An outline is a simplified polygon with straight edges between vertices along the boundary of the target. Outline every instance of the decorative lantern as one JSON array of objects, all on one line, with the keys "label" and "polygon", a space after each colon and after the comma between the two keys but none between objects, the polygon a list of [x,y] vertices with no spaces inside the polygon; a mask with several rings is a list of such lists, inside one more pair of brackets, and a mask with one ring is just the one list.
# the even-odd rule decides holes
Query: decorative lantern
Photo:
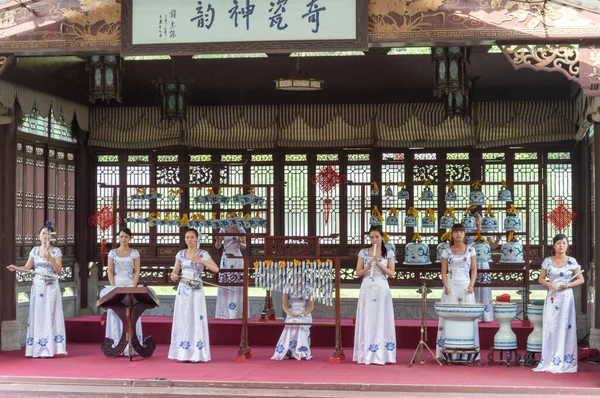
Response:
[{"label": "decorative lantern", "polygon": [[177,120],[179,121],[186,120],[188,100],[188,89],[187,82],[180,79],[172,79],[164,81],[159,78],[156,84],[160,96],[161,118],[163,120]]},{"label": "decorative lantern", "polygon": [[466,66],[470,61],[470,48],[466,47],[451,46],[449,47],[434,47],[432,50],[432,59],[436,66],[434,82],[434,95],[445,100],[446,115],[451,118],[458,116],[469,119],[471,111],[470,94],[473,84],[472,80],[468,77]]},{"label": "decorative lantern", "polygon": [[447,100],[445,104],[445,112],[447,117],[451,119],[458,116],[468,121],[471,117],[472,112],[472,102],[471,97],[473,85],[474,80],[468,80],[468,88],[466,94],[464,94],[460,91],[455,94],[451,93],[447,93]]},{"label": "decorative lantern", "polygon": [[286,78],[281,78],[274,80],[276,90],[293,91],[317,91],[322,89],[322,85],[324,81],[304,76],[300,68],[300,57],[297,58],[296,66],[291,76]]},{"label": "decorative lantern", "polygon": [[122,70],[122,58],[116,55],[109,55],[103,56],[99,55],[95,55],[88,58],[86,67],[89,77],[89,101],[92,103],[96,102],[98,99],[106,101],[113,99],[120,103],[121,101],[122,78],[121,74]]}]

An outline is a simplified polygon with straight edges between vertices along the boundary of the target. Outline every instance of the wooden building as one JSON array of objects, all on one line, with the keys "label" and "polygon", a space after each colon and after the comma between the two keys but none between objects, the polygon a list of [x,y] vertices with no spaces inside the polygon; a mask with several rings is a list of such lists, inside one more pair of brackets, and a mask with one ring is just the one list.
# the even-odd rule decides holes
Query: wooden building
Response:
[{"label": "wooden building", "polygon": [[[504,179],[513,191],[516,206],[526,211],[529,266],[521,284],[536,280],[541,260],[549,254],[554,230],[545,218],[561,203],[579,215],[567,231],[572,239],[572,253],[587,272],[587,283],[580,291],[578,303],[580,318],[591,331],[590,343],[600,347],[600,306],[588,305],[588,298],[600,295],[600,285],[594,282],[600,250],[594,244],[594,230],[600,227],[600,217],[594,211],[594,199],[600,190],[594,183],[600,152],[593,139],[600,128],[600,7],[590,0],[578,9],[567,0],[541,1],[416,0],[412,1],[350,0],[356,12],[333,23],[323,11],[320,28],[342,36],[337,40],[284,40],[236,42],[204,41],[183,44],[161,39],[137,42],[132,2],[111,0],[53,2],[0,0],[0,140],[2,183],[0,257],[4,265],[25,262],[45,219],[55,221],[58,245],[64,253],[65,276],[75,295],[77,311],[85,311],[95,300],[95,290],[106,275],[100,264],[102,233],[87,221],[105,203],[124,220],[131,211],[147,217],[152,212],[187,214],[197,211],[194,186],[273,184],[271,207],[261,213],[270,220],[270,234],[284,236],[323,236],[321,251],[327,255],[344,257],[344,284],[355,285],[352,258],[364,243],[365,221],[372,207],[406,209],[385,196],[370,196],[371,183],[409,185],[414,198],[404,205],[444,213],[444,188],[452,180],[462,198],[455,207],[466,208],[469,184],[482,179],[491,197]],[[136,247],[142,255],[143,277],[149,283],[166,284],[173,257],[180,246],[180,230],[134,224]],[[25,290],[29,279],[5,271],[0,272],[2,350],[19,349],[21,328],[17,311],[17,290]],[[176,207],[168,203],[132,206],[130,197],[136,185],[159,189],[165,195],[185,184]],[[310,179],[329,164],[347,181],[326,193]],[[413,231],[397,228],[388,231],[400,254]],[[432,205],[417,199],[426,181],[432,181],[437,201]],[[356,37],[349,41],[333,25],[350,26]],[[432,248],[438,243],[439,231],[422,234]],[[398,270],[397,286],[408,286],[410,277]],[[252,253],[261,253],[261,238],[252,239]],[[504,275],[496,280],[503,286],[517,275]],[[286,84],[301,84],[304,90],[283,90]],[[111,245],[114,229],[107,228],[103,235]],[[323,217],[329,197],[332,202],[329,220]],[[213,236],[204,234],[202,243],[210,247]],[[102,183],[122,187],[117,191],[97,185]]]}]

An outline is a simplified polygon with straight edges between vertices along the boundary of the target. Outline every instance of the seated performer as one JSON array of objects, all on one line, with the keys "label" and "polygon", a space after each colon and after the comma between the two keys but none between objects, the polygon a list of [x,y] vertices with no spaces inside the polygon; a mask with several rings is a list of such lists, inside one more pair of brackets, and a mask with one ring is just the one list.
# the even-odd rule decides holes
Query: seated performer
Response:
[{"label": "seated performer", "polygon": [[[477,275],[476,252],[472,246],[467,245],[464,224],[454,224],[452,228],[452,237],[450,241],[450,246],[444,250],[442,254],[441,271],[441,276],[444,289],[441,300],[442,303],[475,303],[474,290],[474,286]],[[442,354],[441,349],[444,344],[444,319],[440,317],[438,323],[438,329],[436,349],[436,357],[442,358]],[[475,344],[479,346],[479,339],[477,322],[475,322]]]},{"label": "seated performer", "polygon": [[[204,292],[204,288],[201,282],[202,274],[205,267],[216,274],[220,269],[207,252],[197,248],[198,232],[194,229],[188,229],[185,235],[185,241],[187,248],[178,252],[170,280],[179,281],[174,307],[171,340],[168,358],[186,362],[206,362],[211,360],[208,327],[208,317]],[[181,270],[181,278],[178,276]]]},{"label": "seated performer", "polygon": [[[275,352],[271,359],[276,360],[289,359],[294,358],[298,360],[304,359],[308,360],[312,358],[310,348],[310,325],[302,325],[298,326],[286,325],[282,333],[276,346]],[[312,317],[311,313],[314,308],[314,302],[305,296],[290,293],[282,295],[282,308],[286,315],[285,320],[285,324],[302,323],[312,323]]]},{"label": "seated performer", "polygon": [[[117,287],[137,287],[141,271],[140,264],[140,256],[138,251],[130,247],[129,244],[132,238],[132,231],[128,228],[123,228],[119,234],[119,248],[111,250],[108,255],[108,265],[107,274],[111,286],[102,290],[100,293],[101,298]],[[112,339],[114,343],[113,348],[119,343],[123,330],[123,323],[113,310],[109,309],[107,313],[105,337]],[[143,342],[141,317],[136,323],[136,334],[141,344]],[[129,357],[129,347],[127,346],[122,354]]]}]

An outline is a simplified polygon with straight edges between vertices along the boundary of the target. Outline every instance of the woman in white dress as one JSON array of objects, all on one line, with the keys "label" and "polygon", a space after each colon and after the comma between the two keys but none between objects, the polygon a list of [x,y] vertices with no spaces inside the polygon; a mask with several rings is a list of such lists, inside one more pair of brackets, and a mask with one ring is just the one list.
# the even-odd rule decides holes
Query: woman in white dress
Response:
[{"label": "woman in white dress", "polygon": [[[441,276],[444,289],[441,300],[442,303],[475,303],[474,290],[474,285],[476,280],[477,274],[476,253],[473,247],[467,244],[465,233],[465,229],[463,224],[455,224],[452,228],[452,237],[450,241],[450,246],[442,252],[441,272]],[[438,329],[436,349],[436,357],[442,358],[442,354],[441,349],[444,345],[445,341],[444,336],[444,319],[440,317],[438,323]],[[478,326],[476,320],[474,324],[475,330],[475,344],[479,346]]]},{"label": "woman in white dress", "polygon": [[[100,293],[101,298],[117,287],[137,287],[141,270],[139,252],[129,246],[133,234],[129,228],[123,228],[119,234],[119,248],[111,250],[108,255],[108,263],[107,274],[111,286],[104,289]],[[113,348],[118,345],[123,333],[123,323],[113,310],[109,309],[107,313],[105,337],[113,340]],[[143,339],[141,317],[136,323],[136,334],[139,342],[142,343]],[[124,349],[123,355],[129,356],[129,346]]]},{"label": "woman in white dress", "polygon": [[[216,303],[215,318],[222,319],[239,319],[242,317],[243,305],[243,287],[232,287],[233,290],[223,289],[218,290]],[[223,246],[223,252],[220,265],[220,269],[243,269],[243,258],[230,258],[226,255],[232,255],[238,257],[242,257],[242,249],[246,249],[246,238],[242,236],[217,236],[215,246],[218,250]],[[226,230],[227,233],[244,233],[244,229],[240,227],[234,226]],[[228,277],[227,273],[219,274],[221,283],[225,281],[222,279]],[[225,229],[221,229],[219,233],[225,233]]]},{"label": "woman in white dress", "polygon": [[371,226],[369,236],[373,245],[360,251],[358,257],[356,272],[357,277],[363,277],[358,301],[356,319],[353,356],[353,361],[363,364],[383,364],[396,362],[396,338],[392,297],[387,278],[394,277],[395,271],[394,254],[386,248],[383,242],[382,232],[380,226]]},{"label": "woman in white dress", "polygon": [[179,281],[174,307],[171,341],[168,357],[170,359],[188,362],[206,362],[211,360],[208,327],[208,317],[204,292],[204,288],[201,282],[204,267],[217,274],[219,267],[211,258],[208,252],[197,248],[198,238],[198,232],[194,229],[188,229],[185,235],[185,241],[187,248],[177,253],[173,270],[170,276],[172,281]]},{"label": "woman in white dress", "polygon": [[580,267],[575,259],[566,255],[568,248],[568,241],[565,234],[557,234],[553,240],[554,255],[547,258],[543,261],[538,281],[549,289],[545,301],[543,317],[543,334],[541,358],[537,367],[533,370],[537,372],[566,373],[572,373],[577,372],[577,357],[578,353],[575,303],[572,288],[585,282],[582,274],[578,275],[575,280],[570,280],[581,271]]},{"label": "woman in white dress", "polygon": [[[271,359],[274,360],[280,360],[288,358],[294,358],[298,360],[304,359],[308,360],[312,359],[310,347],[310,325],[291,326],[286,325],[282,333],[276,346],[275,352]],[[282,295],[282,308],[286,315],[285,320],[285,324],[302,323],[312,323],[312,317],[311,313],[314,308],[314,302],[305,296],[290,293]]]},{"label": "woman in white dress", "polygon": [[[474,287],[475,302],[485,304],[484,314],[477,320],[480,322],[491,322],[494,320],[493,305],[491,304],[492,300],[492,287]],[[497,248],[501,242],[501,238],[497,237],[495,240],[492,236],[486,236],[490,246],[490,249],[493,250]],[[482,216],[479,212],[475,212],[474,215],[477,227],[476,232],[481,233]],[[482,274],[477,275],[477,282],[481,283],[484,282],[488,283],[491,279],[489,274]],[[490,270],[490,262],[477,262],[477,268],[480,270]],[[469,243],[472,243],[472,239],[468,239]]]},{"label": "woman in white dress", "polygon": [[48,358],[58,354],[66,355],[66,341],[64,315],[62,304],[62,293],[58,282],[58,278],[62,270],[62,254],[59,248],[54,247],[50,242],[48,234],[54,230],[50,227],[42,227],[39,232],[39,238],[41,245],[33,248],[25,265],[21,267],[12,264],[7,267],[10,271],[28,272],[33,268],[35,273],[31,288],[25,353],[26,357],[41,358]]}]

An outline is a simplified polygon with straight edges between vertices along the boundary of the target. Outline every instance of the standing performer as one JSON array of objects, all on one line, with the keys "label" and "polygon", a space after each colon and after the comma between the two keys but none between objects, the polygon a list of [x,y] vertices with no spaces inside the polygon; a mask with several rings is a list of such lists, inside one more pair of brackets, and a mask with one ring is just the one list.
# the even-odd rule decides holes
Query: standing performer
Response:
[{"label": "standing performer", "polygon": [[33,247],[25,266],[19,267],[12,264],[7,267],[10,271],[26,272],[34,268],[35,275],[32,282],[31,290],[25,353],[26,357],[43,358],[48,358],[58,354],[66,354],[65,324],[62,303],[62,296],[58,278],[62,270],[62,254],[60,250],[52,245],[50,239],[50,233],[54,232],[49,221],[46,226],[40,229],[39,234],[40,246]]},{"label": "standing performer", "polygon": [[359,252],[356,270],[357,277],[363,277],[358,301],[354,342],[353,361],[363,364],[383,364],[396,362],[396,341],[393,302],[387,278],[394,277],[395,268],[394,255],[383,243],[382,232],[380,226],[372,226],[369,231],[369,237],[372,243],[371,247],[363,249]]},{"label": "standing performer", "polygon": [[[170,276],[173,281],[179,281],[174,307],[171,341],[168,358],[181,361],[192,362],[206,362],[211,359],[210,350],[206,304],[203,286],[201,282],[203,271],[205,267],[216,274],[220,270],[207,252],[198,248],[198,232],[194,229],[188,229],[185,235],[185,241],[187,248],[178,252],[173,270]],[[181,270],[181,278],[178,276]]]},{"label": "standing performer", "polygon": [[[215,318],[222,319],[239,319],[242,317],[243,305],[243,287],[232,287],[233,290],[219,289],[217,294]],[[232,255],[238,257],[242,257],[242,249],[246,249],[246,238],[242,236],[217,236],[215,246],[217,249],[224,248],[220,265],[220,269],[243,269],[243,258],[228,258],[227,255]],[[242,227],[233,226],[226,230],[220,229],[219,233],[245,233]],[[222,279],[227,276],[226,272],[219,275]]]},{"label": "standing performer", "polygon": [[[111,250],[108,255],[108,265],[107,274],[111,286],[103,289],[100,294],[101,298],[117,287],[137,287],[140,276],[140,256],[138,251],[129,246],[133,234],[129,228],[123,228],[119,234],[119,248]],[[123,323],[113,310],[109,309],[107,313],[106,328],[105,337],[112,339],[114,343],[113,348],[118,344],[123,333]],[[136,323],[136,335],[141,344],[143,340],[141,319],[140,317]],[[130,347],[128,345],[124,350],[123,355],[128,356]]]},{"label": "standing performer", "polygon": [[[275,352],[271,359],[274,360],[291,359],[292,357],[298,360],[304,359],[308,360],[312,359],[310,347],[310,325],[291,326],[286,325],[282,333],[276,346]],[[282,295],[282,308],[286,315],[285,320],[285,324],[302,323],[312,323],[312,317],[311,313],[314,308],[314,302],[305,296],[290,293]]]},{"label": "standing performer", "polygon": [[[474,290],[474,286],[477,275],[476,252],[472,246],[467,245],[464,224],[454,224],[452,228],[452,237],[450,241],[450,246],[442,252],[441,271],[441,276],[444,289],[441,299],[441,303],[475,303]],[[436,357],[442,358],[441,346],[444,346],[444,319],[440,317],[438,323],[438,329],[436,349]],[[479,339],[477,321],[475,321],[475,342],[478,347]]]},{"label": "standing performer", "polygon": [[[567,236],[563,234],[557,234],[553,240],[554,255],[545,259],[542,264],[538,282],[548,288],[548,292],[545,302],[543,316],[543,328],[542,351],[540,362],[534,370],[538,372],[542,371],[554,373],[572,373],[577,372],[577,334],[575,304],[572,288],[585,282],[580,267],[575,259],[566,255],[569,246]],[[570,282],[576,274],[576,280]],[[550,281],[545,281],[547,276]]]},{"label": "standing performer", "polygon": [[[492,287],[474,287],[475,302],[485,304],[484,314],[477,320],[481,322],[492,322],[494,319],[492,300]],[[491,251],[497,248],[501,242],[500,236],[495,239],[488,235],[486,238],[488,240]],[[479,212],[475,212],[474,217],[476,221],[476,233],[481,233],[482,216]],[[490,274],[477,274],[477,282],[489,282],[490,278]],[[477,268],[481,270],[490,270],[490,262],[477,262]],[[467,240],[472,244],[472,238]]]}]

